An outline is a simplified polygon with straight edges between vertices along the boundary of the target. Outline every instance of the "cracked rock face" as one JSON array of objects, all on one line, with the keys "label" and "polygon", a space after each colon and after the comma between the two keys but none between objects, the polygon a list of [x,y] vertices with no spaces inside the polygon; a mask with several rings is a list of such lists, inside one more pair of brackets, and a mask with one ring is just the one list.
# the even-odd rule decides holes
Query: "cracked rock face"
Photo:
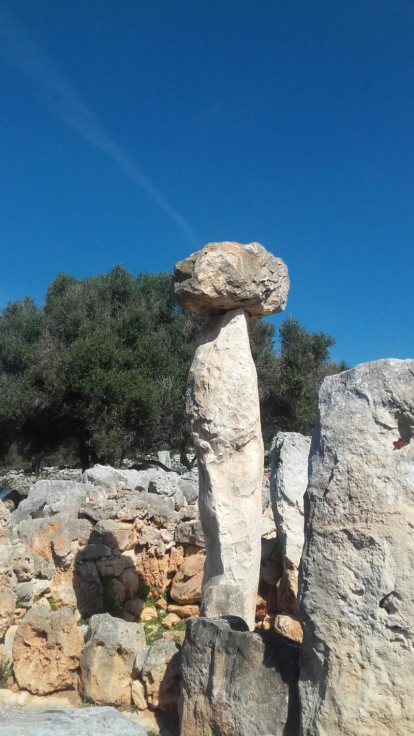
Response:
[{"label": "cracked rock face", "polygon": [[280,601],[282,610],[291,613],[296,613],[296,603],[298,571],[304,542],[304,519],[303,500],[308,481],[308,462],[310,446],[310,438],[296,432],[279,432],[273,440],[270,452],[271,465],[270,482],[270,491],[274,517],[284,559],[284,578],[282,582],[282,588],[285,592],[285,601]]},{"label": "cracked rock face", "polygon": [[[199,338],[189,376],[188,408],[199,467],[200,494],[199,498],[200,516],[203,528],[206,551],[202,601],[202,614],[207,616],[235,614],[244,618],[250,628],[254,628],[255,608],[260,566],[262,513],[261,494],[263,471],[263,453],[256,369],[251,355],[246,315],[241,308],[207,320]],[[225,585],[225,596],[222,589]]]},{"label": "cracked rock face", "polygon": [[319,418],[312,442],[310,461],[310,479],[305,501],[306,535],[299,584],[299,612],[305,634],[301,667],[302,736],[396,736],[411,736],[414,732],[414,666],[413,657],[414,635],[413,613],[414,601],[414,361],[382,360],[360,365],[350,371],[325,379],[320,392]]},{"label": "cracked rock face", "polygon": [[209,243],[201,250],[176,264],[173,275],[175,298],[179,305],[200,316],[205,317],[241,307],[248,313],[251,319],[280,312],[285,308],[289,286],[287,267],[281,259],[274,256],[258,243],[244,245],[234,242]]}]

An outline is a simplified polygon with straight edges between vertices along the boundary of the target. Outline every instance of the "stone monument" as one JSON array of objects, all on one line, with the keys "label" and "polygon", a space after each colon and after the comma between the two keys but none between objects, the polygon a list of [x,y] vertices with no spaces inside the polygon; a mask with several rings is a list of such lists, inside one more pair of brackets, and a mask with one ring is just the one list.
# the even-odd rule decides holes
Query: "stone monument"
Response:
[{"label": "stone monument", "polygon": [[389,359],[359,365],[353,369],[325,379],[320,392],[318,421],[312,440],[309,483],[305,499],[305,542],[299,578],[299,614],[304,630],[300,677],[302,736],[397,736],[411,736],[414,732],[414,631],[413,620],[414,596],[414,361]]},{"label": "stone monument", "polygon": [[258,243],[242,244],[230,242],[209,244],[176,265],[173,274],[174,293],[178,304],[200,316],[207,318],[197,342],[189,377],[187,404],[199,468],[200,495],[199,499],[200,517],[205,538],[206,558],[203,583],[201,615],[210,616],[234,614],[243,617],[250,629],[254,629],[256,596],[259,576],[261,544],[261,491],[263,472],[263,448],[256,369],[251,355],[248,331],[249,321],[282,311],[286,302],[289,285],[287,269],[283,261],[269,253]]}]

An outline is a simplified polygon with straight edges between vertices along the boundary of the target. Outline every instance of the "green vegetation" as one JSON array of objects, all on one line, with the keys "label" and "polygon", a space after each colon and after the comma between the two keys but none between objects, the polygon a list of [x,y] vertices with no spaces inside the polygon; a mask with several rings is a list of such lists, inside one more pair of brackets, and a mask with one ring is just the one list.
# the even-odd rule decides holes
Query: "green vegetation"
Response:
[{"label": "green vegetation", "polygon": [[[166,273],[134,275],[117,265],[109,273],[80,280],[65,274],[58,275],[47,290],[44,307],[38,307],[30,297],[9,304],[0,314],[0,459],[16,466],[18,458],[31,465],[34,472],[46,458],[78,459],[84,468],[96,462],[119,465],[125,456],[136,457],[153,450],[171,448],[178,450],[185,463],[190,436],[185,414],[185,386],[195,338],[200,328],[200,319],[177,307],[172,296],[170,275]],[[307,333],[296,320],[282,322],[280,330],[280,351],[274,350],[275,330],[270,322],[256,321],[251,327],[251,344],[258,371],[264,435],[267,440],[279,429],[310,432],[315,421],[318,388],[325,375],[343,370],[345,366],[330,362],[329,350],[334,343],[333,337],[322,333]]]},{"label": "green vegetation", "polygon": [[7,688],[7,682],[8,678],[12,676],[12,666],[10,662],[0,657],[0,688]]}]

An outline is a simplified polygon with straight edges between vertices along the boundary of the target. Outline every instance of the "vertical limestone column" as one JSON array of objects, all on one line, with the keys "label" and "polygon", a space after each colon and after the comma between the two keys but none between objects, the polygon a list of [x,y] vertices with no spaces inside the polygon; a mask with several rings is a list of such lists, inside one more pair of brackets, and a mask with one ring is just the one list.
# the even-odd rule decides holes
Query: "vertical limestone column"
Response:
[{"label": "vertical limestone column", "polygon": [[199,503],[206,548],[206,560],[204,573],[202,614],[208,616],[231,613],[242,617],[252,629],[254,625],[255,603],[259,575],[262,514],[261,495],[263,472],[263,448],[256,369],[251,355],[248,332],[248,322],[244,309],[235,309],[207,321],[198,341],[189,377],[188,408],[199,466],[200,491]]},{"label": "vertical limestone column", "polygon": [[309,483],[305,499],[305,542],[299,578],[299,614],[304,630],[300,680],[302,736],[412,736],[414,732],[414,396],[414,360],[380,360],[325,379],[319,396],[319,418],[312,440]]},{"label": "vertical limestone column", "polygon": [[176,265],[174,272],[174,288],[178,303],[199,315],[207,318],[197,342],[189,377],[187,404],[199,469],[200,492],[199,497],[200,517],[205,538],[206,558],[203,583],[201,613],[206,616],[239,615],[254,629],[255,607],[259,576],[261,545],[261,491],[263,472],[263,455],[257,375],[250,349],[248,330],[249,320],[281,311],[286,301],[289,283],[285,264],[258,244],[214,243]]}]

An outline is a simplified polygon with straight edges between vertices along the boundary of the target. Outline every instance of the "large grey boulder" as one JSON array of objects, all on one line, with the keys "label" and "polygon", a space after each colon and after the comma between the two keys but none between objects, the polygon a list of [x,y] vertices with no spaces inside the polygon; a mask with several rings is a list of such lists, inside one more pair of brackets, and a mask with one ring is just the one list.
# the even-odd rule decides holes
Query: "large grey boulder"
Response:
[{"label": "large grey boulder", "polygon": [[199,493],[199,485],[198,470],[199,469],[195,468],[190,471],[185,472],[179,477],[178,484],[180,489],[184,495],[186,500],[188,504],[195,504],[197,501]]},{"label": "large grey boulder", "polygon": [[[241,309],[235,309],[207,321],[199,337],[189,375],[188,410],[198,460],[200,489],[199,508],[206,550],[206,560],[203,586],[210,587],[209,597],[202,600],[202,614],[208,616],[224,614],[239,614],[246,620],[250,628],[254,628],[257,589],[259,578],[262,520],[261,490],[263,471],[263,446],[256,370],[250,350],[246,313]],[[219,592],[216,603],[213,589],[223,585],[232,586],[239,592],[237,610],[222,608],[223,598]]]},{"label": "large grey boulder", "polygon": [[6,707],[0,710],[0,730],[1,736],[52,736],[104,736],[146,736],[147,732],[138,724],[133,722],[112,707],[90,707],[77,710],[34,710],[10,707]]},{"label": "large grey boulder", "polygon": [[147,492],[151,481],[155,477],[161,474],[169,475],[160,468],[149,468],[144,470],[126,469],[117,469],[107,465],[97,464],[86,470],[83,475],[83,482],[89,484],[102,487],[107,493],[109,497],[117,494],[118,490],[124,488]]},{"label": "large grey boulder", "polygon": [[414,732],[414,664],[413,657],[414,635],[413,613],[414,605],[414,360],[382,360],[360,365],[352,370],[325,379],[320,392],[318,423],[313,437],[310,460],[310,478],[305,503],[306,534],[299,586],[299,611],[305,634],[301,670],[302,734],[308,736],[367,736],[373,734],[384,736],[411,736]]},{"label": "large grey boulder", "polygon": [[273,440],[270,452],[271,471],[270,476],[270,489],[274,518],[283,556],[284,572],[279,591],[279,607],[286,612],[295,613],[298,581],[298,572],[304,541],[304,496],[308,481],[308,465],[310,445],[310,438],[294,432],[279,432]]},{"label": "large grey boulder", "polygon": [[[240,620],[210,619],[200,618],[190,620],[187,625],[186,636],[181,653],[182,693],[182,713],[181,736],[262,736],[269,733],[275,736],[298,736],[299,708],[297,690],[299,646],[275,632],[250,632],[239,626]],[[241,629],[233,631],[232,626]]]},{"label": "large grey boulder", "polygon": [[206,317],[237,308],[243,308],[253,318],[279,313],[285,307],[289,286],[287,267],[281,259],[274,256],[258,243],[242,244],[234,242],[208,243],[202,250],[192,254],[184,260],[176,264],[173,275],[175,298],[180,305],[202,317]]},{"label": "large grey boulder", "polygon": [[40,480],[31,487],[27,498],[19,504],[18,508],[12,513],[11,520],[12,525],[17,526],[21,521],[33,519],[49,517],[63,512],[67,517],[77,517],[79,509],[86,499],[88,488],[85,484],[66,480]]}]

